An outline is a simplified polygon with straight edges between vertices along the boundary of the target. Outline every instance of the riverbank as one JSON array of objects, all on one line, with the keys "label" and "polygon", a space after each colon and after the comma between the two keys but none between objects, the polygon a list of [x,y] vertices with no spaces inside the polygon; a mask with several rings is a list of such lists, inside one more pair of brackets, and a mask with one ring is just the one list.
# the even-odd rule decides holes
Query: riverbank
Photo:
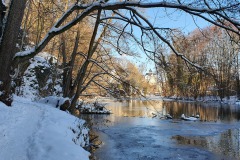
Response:
[{"label": "riverbank", "polygon": [[211,103],[216,103],[229,104],[233,104],[240,105],[240,102],[237,96],[231,96],[227,98],[228,97],[226,97],[221,100],[222,99],[218,96],[207,96],[195,98],[193,97],[180,97],[174,96],[166,97],[150,95],[145,97],[146,100],[160,100],[171,101],[188,102],[194,102]]},{"label": "riverbank", "polygon": [[124,101],[133,100],[150,101],[153,100],[160,101],[158,100],[169,101],[188,102],[195,102],[208,103],[212,103],[229,104],[240,105],[240,100],[235,96],[226,97],[221,100],[220,97],[216,96],[209,96],[199,97],[195,99],[194,97],[185,97],[169,96],[169,97],[150,95],[145,95],[147,96],[131,97],[122,97],[122,99],[116,99],[112,97],[97,97],[94,99],[90,99],[89,101],[93,103],[95,101],[103,102],[107,103],[112,102],[120,102]]},{"label": "riverbank", "polygon": [[22,160],[28,159],[35,160],[54,160],[52,159],[64,160],[69,159],[74,160],[88,160],[90,155],[91,154],[82,148],[88,145],[89,138],[88,134],[88,130],[85,126],[85,121],[75,117],[65,112],[59,110],[47,104],[41,103],[33,102],[25,98],[14,97],[14,101],[12,107],[8,107],[1,103],[0,104],[0,113],[1,111],[0,120],[0,137],[1,135],[0,144],[0,155],[1,159]]}]

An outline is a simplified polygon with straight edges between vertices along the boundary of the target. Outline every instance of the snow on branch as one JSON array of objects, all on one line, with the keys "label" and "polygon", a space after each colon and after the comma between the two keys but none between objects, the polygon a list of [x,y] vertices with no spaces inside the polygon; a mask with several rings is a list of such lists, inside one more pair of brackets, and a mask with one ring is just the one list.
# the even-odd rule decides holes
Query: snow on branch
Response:
[{"label": "snow on branch", "polygon": [[[87,4],[76,3],[65,12],[48,32],[45,37],[41,42],[31,49],[27,51],[19,52],[15,55],[14,59],[18,62],[23,60],[27,60],[33,57],[38,53],[44,49],[51,39],[60,34],[66,31],[88,16],[93,13],[97,10],[109,10],[116,11],[120,9],[129,10],[133,11],[136,14],[141,18],[149,25],[148,29],[152,29],[162,41],[169,45],[170,48],[179,56],[183,57],[182,55],[178,54],[170,44],[170,43],[163,38],[158,32],[157,34],[156,28],[154,28],[150,22],[139,13],[137,12],[136,8],[172,8],[181,10],[185,12],[199,17],[227,30],[231,31],[239,35],[240,35],[240,24],[238,21],[234,20],[228,16],[225,11],[232,7],[234,8],[239,7],[240,3],[237,3],[225,6],[221,6],[212,8],[207,5],[198,7],[192,5],[179,3],[180,2],[174,2],[176,3],[163,1],[157,2],[150,2],[148,3],[140,1],[135,1],[113,2],[106,2],[98,1],[93,3]],[[224,20],[229,22],[235,26],[235,28],[231,28],[222,24],[218,20],[218,16]],[[72,19],[72,20],[65,24],[64,23],[74,11],[80,11],[76,18]],[[143,27],[141,23],[135,23],[139,20],[135,19],[134,21],[127,21],[134,25],[138,25],[139,28]],[[213,20],[208,17],[202,14],[208,14],[213,16],[217,19]],[[121,17],[119,18],[114,18],[123,21],[128,20]],[[187,62],[187,58],[182,58],[185,59]]]},{"label": "snow on branch", "polygon": [[5,7],[6,5],[5,0],[2,0],[2,3]]}]

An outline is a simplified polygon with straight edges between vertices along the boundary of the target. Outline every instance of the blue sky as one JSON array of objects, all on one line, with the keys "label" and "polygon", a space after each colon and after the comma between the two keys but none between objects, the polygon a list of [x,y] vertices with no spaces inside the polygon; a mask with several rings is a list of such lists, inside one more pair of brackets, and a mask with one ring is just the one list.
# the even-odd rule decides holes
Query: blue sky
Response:
[{"label": "blue sky", "polygon": [[[155,9],[143,10],[145,17],[156,26],[161,27],[176,28],[180,30],[184,33],[187,34],[198,28],[198,27],[203,28],[210,25],[209,23],[204,20],[200,18],[194,17],[194,21],[192,16],[183,12],[177,11],[173,9],[169,9],[167,10],[163,9],[159,9]],[[142,52],[141,57],[142,58],[130,57],[128,56],[123,58],[126,58],[137,65],[138,66],[142,64],[144,64],[146,69],[144,70],[148,71],[150,69],[154,70],[154,63],[147,59],[147,57]],[[140,50],[139,48],[139,52],[141,52]]]},{"label": "blue sky", "polygon": [[[160,9],[155,9],[147,10],[146,12],[146,16],[149,17],[150,21],[154,23],[159,26],[173,28],[178,28],[187,34],[188,33],[192,31],[198,27],[203,28],[209,25],[209,23],[204,20],[200,18],[194,17],[194,21],[192,16],[183,12],[172,9],[170,9],[166,10],[162,8]],[[157,17],[158,18],[153,18],[153,17]],[[196,25],[197,23],[197,27]]]}]

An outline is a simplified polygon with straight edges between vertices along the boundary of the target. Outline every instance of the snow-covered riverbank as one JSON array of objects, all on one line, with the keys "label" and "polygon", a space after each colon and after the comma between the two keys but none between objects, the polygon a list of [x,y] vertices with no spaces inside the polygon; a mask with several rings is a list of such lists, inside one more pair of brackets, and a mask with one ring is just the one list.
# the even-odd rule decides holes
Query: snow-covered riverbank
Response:
[{"label": "snow-covered riverbank", "polygon": [[157,100],[170,101],[187,102],[192,102],[209,103],[214,103],[227,104],[236,105],[240,105],[240,101],[239,101],[237,96],[231,96],[227,98],[228,97],[226,97],[221,100],[220,97],[216,96],[209,96],[199,97],[196,99],[192,97],[178,97],[176,96],[166,97],[151,95],[149,95],[143,98],[139,98],[139,99],[144,100],[154,100],[159,101]]},{"label": "snow-covered riverbank", "polygon": [[28,159],[35,160],[51,160],[55,159],[60,160],[75,160],[85,160],[89,159],[90,152],[85,151],[82,147],[88,144],[88,129],[84,127],[84,121],[77,118],[65,112],[59,110],[46,104],[33,102],[24,98],[14,97],[13,107],[7,107],[2,103],[0,103],[0,147],[0,159],[9,160],[24,160]]}]

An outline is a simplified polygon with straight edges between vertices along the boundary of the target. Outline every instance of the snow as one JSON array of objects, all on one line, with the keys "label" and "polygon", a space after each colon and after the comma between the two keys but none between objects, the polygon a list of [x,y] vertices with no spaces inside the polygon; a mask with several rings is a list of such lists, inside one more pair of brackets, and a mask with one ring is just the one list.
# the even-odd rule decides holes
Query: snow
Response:
[{"label": "snow", "polygon": [[236,101],[235,103],[236,105],[240,105],[240,101]]},{"label": "snow", "polygon": [[65,160],[67,159],[72,160],[85,160],[89,159],[90,153],[84,150],[82,147],[88,145],[88,129],[84,125],[84,121],[73,116],[65,112],[59,110],[46,104],[33,102],[24,98],[14,96],[14,101],[12,107],[8,107],[1,103],[0,104],[0,113],[1,111],[0,120],[0,138],[0,159],[8,160],[24,160],[28,159],[35,160],[54,160],[52,159]]},{"label": "snow", "polygon": [[141,100],[157,100],[172,101],[189,102],[197,102],[210,103],[215,102],[217,103],[232,104],[240,105],[240,101],[239,101],[237,96],[234,96],[226,97],[221,100],[222,99],[218,96],[207,96],[199,97],[196,99],[193,97],[182,97],[174,96],[166,97],[150,95],[148,95],[144,98],[141,98]]},{"label": "snow", "polygon": [[60,109],[60,106],[66,101],[71,99],[62,97],[55,96],[50,96],[46,97],[42,99],[39,100],[39,102],[43,103],[47,104],[46,103],[52,106],[52,107],[56,107]]},{"label": "snow", "polygon": [[80,106],[79,109],[82,114],[111,114],[111,111],[105,108],[105,104],[97,102],[91,103],[85,103],[81,102],[83,103],[78,105]]},{"label": "snow", "polygon": [[2,0],[2,4],[6,6],[5,1],[6,0]]},{"label": "snow", "polygon": [[15,55],[15,57],[21,57],[29,55],[33,52],[35,52],[35,47],[34,47],[30,49],[25,51],[17,52]]},{"label": "snow", "polygon": [[[199,118],[199,115],[196,116],[196,117],[187,117],[184,114],[181,115],[181,117],[183,120],[186,120],[186,121],[195,121],[200,119],[198,119]],[[198,118],[197,118],[198,117]]]},{"label": "snow", "polygon": [[[44,72],[44,70],[48,71],[52,71],[50,72],[56,74],[60,74],[61,70],[53,71],[54,67],[54,66],[57,62],[56,58],[50,54],[46,52],[40,52],[33,58],[29,60],[30,64],[25,72],[23,77],[21,86],[17,87],[16,91],[18,91],[16,93],[22,96],[30,99],[33,100],[39,99],[40,95],[39,90],[43,91],[44,90],[50,90],[49,86],[54,83],[54,91],[53,95],[58,94],[62,91],[62,89],[60,85],[61,81],[61,79],[56,79],[53,83],[54,76],[53,78],[53,74],[49,75],[44,87],[41,88],[39,85],[39,80],[41,79],[37,79],[37,76],[36,69],[41,69],[40,71],[43,75],[47,75],[48,74]],[[51,64],[50,62],[51,59]]]}]

